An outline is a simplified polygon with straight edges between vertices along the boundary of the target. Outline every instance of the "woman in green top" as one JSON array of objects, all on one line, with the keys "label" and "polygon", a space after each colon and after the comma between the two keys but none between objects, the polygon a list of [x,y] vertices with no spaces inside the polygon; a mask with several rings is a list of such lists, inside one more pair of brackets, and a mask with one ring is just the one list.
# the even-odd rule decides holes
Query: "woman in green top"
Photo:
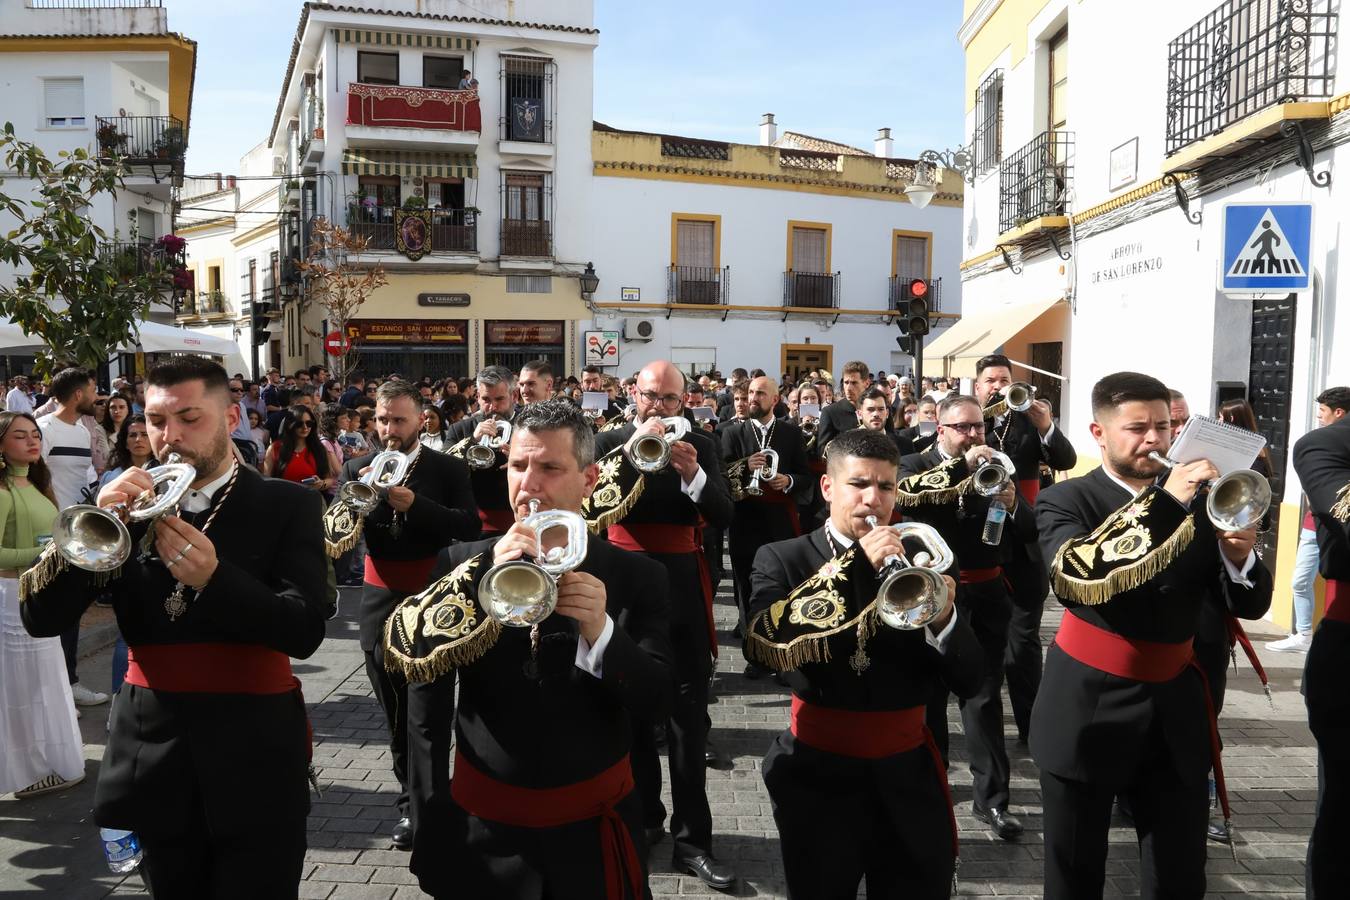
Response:
[{"label": "woman in green top", "polygon": [[19,613],[18,576],[33,563],[50,535],[58,511],[52,494],[50,474],[41,456],[41,433],[35,419],[26,413],[0,412],[0,553],[0,794],[13,792],[21,799],[74,786],[84,779],[82,742],[59,638],[33,638],[26,632]]}]

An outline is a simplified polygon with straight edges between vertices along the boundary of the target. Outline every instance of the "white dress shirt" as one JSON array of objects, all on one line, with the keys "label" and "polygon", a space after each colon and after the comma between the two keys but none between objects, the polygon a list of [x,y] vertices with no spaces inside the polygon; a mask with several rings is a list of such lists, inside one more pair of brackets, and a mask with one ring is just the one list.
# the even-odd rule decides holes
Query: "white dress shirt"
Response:
[{"label": "white dress shirt", "polygon": [[190,489],[184,495],[180,504],[180,509],[185,512],[196,514],[209,509],[217,491],[227,483],[234,471],[234,464],[225,471],[226,472],[199,489]]}]

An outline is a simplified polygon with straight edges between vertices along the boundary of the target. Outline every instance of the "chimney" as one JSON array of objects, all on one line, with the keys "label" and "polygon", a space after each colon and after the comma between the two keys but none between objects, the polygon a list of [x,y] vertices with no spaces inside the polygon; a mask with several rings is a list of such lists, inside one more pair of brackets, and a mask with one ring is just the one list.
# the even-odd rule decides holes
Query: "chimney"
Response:
[{"label": "chimney", "polygon": [[772,146],[775,142],[777,138],[777,129],[773,113],[767,113],[763,115],[759,128],[759,143],[763,146]]},{"label": "chimney", "polygon": [[881,158],[892,158],[894,154],[894,147],[890,128],[880,128],[877,133],[874,145],[874,156]]}]

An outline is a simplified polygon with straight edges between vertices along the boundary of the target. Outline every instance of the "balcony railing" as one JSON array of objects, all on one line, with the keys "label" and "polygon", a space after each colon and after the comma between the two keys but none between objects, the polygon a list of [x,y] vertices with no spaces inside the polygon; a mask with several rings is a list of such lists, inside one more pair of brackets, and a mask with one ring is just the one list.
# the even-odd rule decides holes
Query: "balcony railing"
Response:
[{"label": "balcony railing", "polygon": [[840,273],[822,273],[800,272],[789,270],[784,273],[784,288],[783,303],[784,307],[839,308],[841,280]]},{"label": "balcony railing", "polygon": [[501,228],[501,256],[534,257],[548,257],[552,256],[551,243],[551,230],[549,221],[535,220],[504,219]]},{"label": "balcony railing", "polygon": [[[429,252],[477,252],[476,213],[461,209],[427,209],[431,222]],[[395,231],[396,207],[355,207],[351,212],[349,231],[356,236],[365,236],[368,240],[367,249],[371,251],[392,251],[396,249]]]},{"label": "balcony railing", "polygon": [[1166,151],[1169,156],[1220,131],[1239,120],[1276,103],[1325,98],[1333,95],[1335,70],[1334,53],[1338,15],[1329,0],[1227,0],[1169,43],[1166,139]]},{"label": "balcony railing", "polygon": [[103,245],[100,252],[113,268],[116,275],[122,278],[131,278],[163,272],[167,262],[164,251],[146,240],[136,242],[116,242]]},{"label": "balcony railing", "polygon": [[728,303],[729,281],[729,267],[717,268],[711,267],[671,266],[668,270],[668,284],[667,303],[720,305]]},{"label": "balcony railing", "polygon": [[121,154],[129,164],[164,162],[181,165],[187,148],[186,135],[181,121],[171,116],[123,116],[119,117],[97,117],[96,137],[100,156],[106,158]]},{"label": "balcony railing", "polygon": [[194,295],[186,295],[177,300],[175,312],[177,318],[221,318],[230,316],[230,310],[224,292],[219,289]]},{"label": "balcony railing", "polygon": [[921,272],[917,274],[892,276],[889,281],[889,295],[888,307],[893,310],[898,309],[898,305],[903,296],[904,287],[915,278],[924,278],[929,280],[929,294],[928,298],[930,312],[941,312],[941,278],[930,278]]},{"label": "balcony railing", "polygon": [[477,90],[447,90],[409,86],[350,83],[348,93],[347,125],[398,128],[436,129],[481,133],[481,112]]},{"label": "balcony railing", "polygon": [[1043,132],[1004,160],[1000,165],[1000,206],[999,229],[1001,234],[1040,217],[1066,215],[1066,195],[1071,185],[1074,138],[1071,132]]}]

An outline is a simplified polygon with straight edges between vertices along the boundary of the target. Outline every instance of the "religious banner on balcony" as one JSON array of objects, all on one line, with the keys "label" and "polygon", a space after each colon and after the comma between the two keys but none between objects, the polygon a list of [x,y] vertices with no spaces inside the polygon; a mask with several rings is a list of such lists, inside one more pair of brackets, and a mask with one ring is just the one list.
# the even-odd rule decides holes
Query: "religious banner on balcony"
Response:
[{"label": "religious banner on balcony", "polygon": [[512,117],[510,139],[521,141],[542,141],[544,120],[543,111],[543,100],[534,98],[514,97],[511,100]]},{"label": "religious banner on balcony", "polygon": [[348,125],[400,128],[438,129],[468,132],[481,132],[481,111],[478,90],[448,90],[411,86],[350,83],[348,93]]},{"label": "religious banner on balcony", "polygon": [[395,237],[396,249],[411,260],[418,260],[427,252],[430,229],[430,211],[424,209],[399,209],[395,211]]},{"label": "religious banner on balcony", "polygon": [[428,344],[448,344],[462,346],[466,345],[467,324],[464,320],[364,319],[353,319],[346,322],[346,334],[351,343],[359,345]]}]

